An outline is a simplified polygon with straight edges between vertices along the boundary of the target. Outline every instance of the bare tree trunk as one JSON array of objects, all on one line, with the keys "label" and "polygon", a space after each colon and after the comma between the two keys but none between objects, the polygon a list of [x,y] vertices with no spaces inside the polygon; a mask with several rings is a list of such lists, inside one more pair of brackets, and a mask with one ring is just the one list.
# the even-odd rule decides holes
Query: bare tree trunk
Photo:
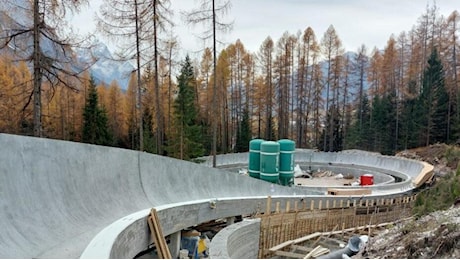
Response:
[{"label": "bare tree trunk", "polygon": [[156,130],[157,138],[157,154],[162,155],[163,153],[162,149],[163,139],[162,131],[163,126],[160,99],[159,97],[160,93],[159,89],[160,89],[158,70],[158,63],[157,32],[158,32],[157,27],[158,26],[157,21],[157,0],[154,0],[153,4],[154,20],[154,56],[155,90],[155,97],[156,109],[157,131]]},{"label": "bare tree trunk", "polygon": [[[213,95],[212,100],[213,108],[217,107],[216,106],[217,84],[216,77],[217,79],[216,70],[216,21],[215,4],[215,0],[212,0],[212,5],[213,37],[213,71],[214,75],[213,82],[214,86],[213,87]],[[212,120],[213,124],[212,129],[213,132],[212,147],[213,167],[216,167],[216,159],[217,137],[217,120]]]},{"label": "bare tree trunk", "polygon": [[172,62],[172,55],[173,43],[171,43],[170,47],[169,45],[168,64],[169,67],[168,72],[168,118],[167,127],[168,125],[167,133],[169,133],[171,122],[171,94],[172,82],[171,78]]},{"label": "bare tree trunk", "polygon": [[141,79],[140,66],[140,37],[139,33],[140,29],[138,11],[138,5],[137,0],[134,0],[135,6],[135,13],[136,19],[135,17],[136,35],[136,54],[137,76],[137,84],[138,98],[137,105],[138,103],[139,119],[139,151],[143,151],[144,149],[143,134],[143,116],[142,95]]},{"label": "bare tree trunk", "polygon": [[35,137],[42,137],[42,130],[41,107],[41,93],[42,71],[40,65],[41,50],[40,47],[40,28],[42,25],[42,17],[40,17],[39,6],[39,0],[34,0],[34,4],[33,8],[34,12],[34,27],[33,31],[34,51],[33,56],[34,78],[34,83],[33,96],[34,104],[33,108],[34,120],[34,128],[33,132]]}]

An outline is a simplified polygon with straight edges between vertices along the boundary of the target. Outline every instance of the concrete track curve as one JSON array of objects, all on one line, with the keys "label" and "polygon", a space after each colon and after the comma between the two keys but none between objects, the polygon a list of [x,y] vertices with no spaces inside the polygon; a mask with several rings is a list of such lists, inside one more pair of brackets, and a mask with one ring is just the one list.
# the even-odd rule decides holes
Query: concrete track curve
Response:
[{"label": "concrete track curve", "polygon": [[[78,258],[89,243],[102,229],[119,219],[139,211],[166,204],[235,196],[266,196],[272,188],[270,184],[192,163],[135,151],[85,144],[39,138],[0,134],[0,231],[0,258]],[[288,195],[294,193],[290,188],[278,187],[275,194]]]},{"label": "concrete track curve", "polygon": [[[296,187],[292,188],[277,186],[275,190],[272,184],[258,180],[197,164],[160,156],[129,150],[39,138],[0,134],[0,230],[0,258],[77,258],[81,256],[94,258],[101,257],[115,257],[128,258],[134,256],[138,247],[127,251],[122,241],[132,241],[135,230],[144,229],[146,216],[150,208],[157,207],[167,235],[189,225],[197,224],[208,216],[200,216],[185,220],[189,211],[198,214],[205,209],[209,210],[208,204],[210,200],[219,199],[224,206],[218,211],[214,211],[210,217],[232,216],[237,211],[243,209],[247,213],[256,210],[254,205],[261,202],[266,196],[298,198],[308,196],[312,198],[323,198],[318,192]],[[407,160],[396,160],[386,157],[369,155],[369,159],[361,162],[365,165],[394,168],[396,172],[408,172],[406,185],[412,181],[427,168],[419,162]],[[317,160],[331,163],[353,163],[353,155],[322,154]],[[234,156],[239,163],[248,154],[238,154],[218,157],[228,163]],[[148,234],[133,238],[136,242],[148,239]],[[123,254],[114,253],[112,248],[122,248]],[[309,156],[300,154],[300,158],[307,161]],[[405,192],[405,189],[390,192]],[[133,227],[136,223],[140,225],[137,229]],[[241,204],[240,209],[234,207]],[[175,219],[170,216],[180,216]],[[113,238],[107,240],[107,235]]]}]

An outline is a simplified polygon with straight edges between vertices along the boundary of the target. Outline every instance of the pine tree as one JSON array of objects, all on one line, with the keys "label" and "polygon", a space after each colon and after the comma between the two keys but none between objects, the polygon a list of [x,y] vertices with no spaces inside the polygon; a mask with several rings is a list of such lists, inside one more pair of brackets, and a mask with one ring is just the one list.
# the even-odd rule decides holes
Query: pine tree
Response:
[{"label": "pine tree", "polygon": [[416,82],[413,80],[408,83],[408,97],[404,101],[402,105],[401,120],[402,124],[401,129],[401,135],[400,144],[402,149],[408,149],[416,147],[418,143],[419,127],[417,127],[418,122],[419,118],[419,114],[417,111],[418,106],[416,97]]},{"label": "pine tree", "polygon": [[107,114],[104,108],[99,106],[98,101],[98,96],[95,83],[93,78],[91,77],[88,88],[88,95],[84,109],[83,114],[84,126],[83,124],[82,142],[100,145],[110,145],[112,142],[112,137],[109,131],[108,124]]},{"label": "pine tree", "polygon": [[[320,147],[324,147],[326,152],[332,152],[341,151],[343,148],[343,132],[340,123],[340,115],[339,110],[334,104],[329,109],[326,118],[326,126],[323,130],[322,135],[320,142],[322,142]],[[328,135],[325,130],[330,131]],[[328,145],[324,145],[324,141]]]},{"label": "pine tree", "polygon": [[151,153],[153,153],[157,152],[157,149],[155,137],[153,133],[154,131],[152,126],[153,124],[153,116],[151,112],[148,108],[145,108],[143,114],[143,133],[144,151]]},{"label": "pine tree", "polygon": [[186,160],[189,160],[203,155],[204,153],[201,136],[202,132],[201,125],[199,125],[197,120],[198,114],[195,101],[195,78],[193,66],[191,64],[189,56],[186,56],[186,58],[182,65],[180,74],[177,79],[178,83],[179,92],[174,104],[174,126],[176,130],[173,134],[172,138],[169,139],[168,154],[174,157]]},{"label": "pine tree", "polygon": [[360,105],[361,109],[355,112],[354,119],[349,131],[346,135],[344,142],[345,149],[355,149],[370,150],[371,134],[370,127],[370,110],[369,101],[367,95],[364,93],[361,98]]},{"label": "pine tree", "polygon": [[251,130],[249,122],[249,113],[247,109],[244,109],[243,113],[243,117],[239,127],[238,130],[236,143],[235,152],[245,152],[249,151],[249,143],[252,137]]},{"label": "pine tree", "polygon": [[445,88],[443,66],[439,57],[437,49],[433,48],[426,68],[423,75],[423,82],[422,91],[419,97],[418,105],[419,105],[421,119],[419,125],[422,128],[421,137],[422,144],[427,145],[437,142],[445,142],[449,139],[447,131],[448,105],[448,94]]}]

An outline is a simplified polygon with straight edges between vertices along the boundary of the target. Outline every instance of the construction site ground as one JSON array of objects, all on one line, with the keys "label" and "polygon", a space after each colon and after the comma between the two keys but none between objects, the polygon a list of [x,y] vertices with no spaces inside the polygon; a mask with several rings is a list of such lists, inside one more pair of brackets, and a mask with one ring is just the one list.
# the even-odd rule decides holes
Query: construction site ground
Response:
[{"label": "construction site ground", "polygon": [[316,173],[312,174],[312,178],[306,177],[296,177],[294,180],[295,185],[310,186],[318,186],[322,187],[337,186],[351,186],[352,184],[353,183],[358,181],[353,177],[349,178],[349,177],[344,178],[344,177],[337,178],[337,174],[327,171],[329,172],[324,172]]},{"label": "construction site ground", "polygon": [[[357,254],[351,257],[355,259],[393,259],[420,258],[424,259],[431,258],[460,259],[460,196],[448,209],[440,210],[419,216],[414,213],[413,217],[383,226],[352,232],[347,232],[327,236],[323,235],[306,241],[302,244],[292,248],[289,252],[291,257],[280,256],[276,255],[272,258],[282,259],[289,258],[316,258],[311,253],[316,247],[316,251],[324,252],[323,250],[333,251],[344,247],[350,237],[354,235],[369,235],[368,244]],[[435,180],[455,176],[456,180],[460,180],[459,174],[455,175],[460,159],[460,147],[441,144],[433,145],[399,152],[396,156],[428,162],[434,166]],[[341,178],[337,179],[334,173],[328,173],[320,172],[310,178],[295,178],[295,185],[314,185],[321,186],[344,185],[357,180]],[[438,189],[436,181],[432,187],[424,187],[434,192]],[[460,186],[460,182],[454,182],[451,187],[453,191],[455,185]]]},{"label": "construction site ground", "polygon": [[[435,211],[425,215],[417,216],[415,214],[413,218],[394,225],[389,226],[370,238],[366,251],[360,253],[352,258],[389,259],[422,258],[423,259],[433,258],[454,259],[460,259],[460,215],[459,198],[448,209]],[[435,178],[439,182],[443,179],[449,178],[454,181],[449,184],[450,193],[454,191],[460,184],[458,181],[460,177],[456,172],[460,159],[460,146],[450,146],[443,144],[436,144],[426,147],[422,147],[410,150],[400,152],[396,156],[425,161],[434,166]],[[442,191],[443,187],[438,187],[436,181],[432,187],[427,187],[435,196]],[[427,199],[418,203],[430,203]]]}]

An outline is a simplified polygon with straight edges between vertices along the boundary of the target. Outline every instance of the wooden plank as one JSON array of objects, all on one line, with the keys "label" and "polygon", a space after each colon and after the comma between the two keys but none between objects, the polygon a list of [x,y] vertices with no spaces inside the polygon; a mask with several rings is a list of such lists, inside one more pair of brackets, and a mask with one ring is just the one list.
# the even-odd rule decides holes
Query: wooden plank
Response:
[{"label": "wooden plank", "polygon": [[305,255],[304,259],[315,258],[316,258],[322,255],[329,253],[330,251],[329,249],[321,246],[317,246],[306,255]]},{"label": "wooden plank", "polygon": [[152,235],[154,236],[154,240],[157,250],[158,255],[160,259],[166,259],[167,257],[166,253],[165,253],[163,245],[161,241],[162,240],[161,237],[158,232],[158,224],[153,217],[150,217],[150,221],[151,225],[153,228],[151,228]]},{"label": "wooden plank", "polygon": [[[328,234],[323,234],[320,236],[319,237],[312,246],[315,246],[322,238],[323,240],[323,236],[326,235],[326,238],[328,238],[333,234],[331,233]],[[331,232],[335,232],[338,229],[339,225],[337,224],[333,229]]]},{"label": "wooden plank", "polygon": [[162,244],[164,252],[165,257],[168,259],[172,259],[172,257],[170,253],[169,248],[166,242],[165,237],[162,230],[161,225],[159,221],[159,217],[158,217],[156,209],[153,208],[152,210],[154,214],[156,222],[157,222],[158,228],[158,233],[160,237],[160,243]]},{"label": "wooden plank", "polygon": [[293,251],[298,251],[303,253],[307,253],[311,251],[312,249],[313,251],[313,248],[304,246],[294,245],[295,244],[291,245],[291,249],[295,250]]},{"label": "wooden plank", "polygon": [[[321,247],[317,247],[319,248],[315,249],[312,251],[310,256],[314,258],[316,258],[322,255],[329,253],[331,251],[327,248]],[[308,255],[304,257],[304,259],[308,259],[307,258]]]},{"label": "wooden plank", "polygon": [[294,242],[293,240],[290,240],[286,241],[271,248],[268,250],[271,252],[277,251],[282,249],[293,244]]},{"label": "wooden plank", "polygon": [[170,252],[163,234],[157,213],[155,208],[152,208],[151,211],[150,216],[148,219],[149,226],[152,234],[152,236],[156,245],[158,254],[160,258],[165,259],[172,259]]},{"label": "wooden plank", "polygon": [[314,252],[320,248],[322,247],[320,246],[315,247],[313,250],[311,250],[307,255],[302,258],[304,259],[309,259],[314,253]]},{"label": "wooden plank", "polygon": [[302,254],[295,253],[283,251],[276,251],[274,254],[278,256],[289,257],[287,258],[297,259],[301,259],[305,256]]},{"label": "wooden plank", "polygon": [[159,258],[162,259],[164,258],[162,252],[162,250],[160,250],[159,242],[158,239],[153,222],[152,217],[148,217],[148,223],[151,233],[152,239],[157,249],[157,253]]},{"label": "wooden plank", "polygon": [[294,244],[297,244],[308,240],[319,236],[323,233],[320,232],[316,232],[308,235],[294,240]]},{"label": "wooden plank", "polygon": [[[326,192],[330,195],[367,195],[372,193],[373,192],[369,189],[364,188],[348,189],[332,188],[328,188]],[[356,202],[355,203],[356,205]]]}]

